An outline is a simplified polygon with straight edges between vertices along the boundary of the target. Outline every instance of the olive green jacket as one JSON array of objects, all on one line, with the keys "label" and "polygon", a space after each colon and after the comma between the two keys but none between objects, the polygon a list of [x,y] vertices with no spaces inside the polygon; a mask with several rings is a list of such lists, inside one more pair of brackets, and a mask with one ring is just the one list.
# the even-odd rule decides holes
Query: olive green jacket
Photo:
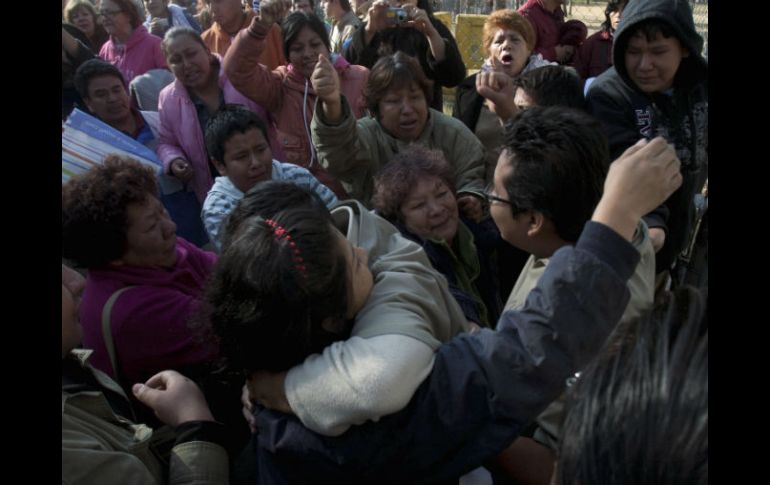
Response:
[{"label": "olive green jacket", "polygon": [[[374,117],[364,117],[356,121],[343,94],[342,99],[343,119],[337,124],[330,124],[325,118],[317,100],[311,125],[312,139],[317,151],[318,158],[324,168],[341,181],[351,196],[371,208],[374,175],[399,152],[411,144],[391,137]],[[426,127],[415,143],[434,150],[442,150],[448,163],[454,170],[458,195],[464,192],[473,193],[483,197],[485,148],[472,132],[460,121],[430,108]]]},{"label": "olive green jacket", "polygon": [[[172,448],[168,468],[154,449],[153,430],[144,424],[136,424],[114,412],[103,392],[93,391],[68,392],[62,389],[62,484],[175,484],[220,485],[228,483],[228,460],[226,452],[219,444],[203,441],[191,441],[178,444]],[[121,387],[105,374],[86,363],[90,350],[74,350],[69,358],[78,358],[85,369],[91,371],[99,384],[106,390],[112,391],[127,399]]]}]

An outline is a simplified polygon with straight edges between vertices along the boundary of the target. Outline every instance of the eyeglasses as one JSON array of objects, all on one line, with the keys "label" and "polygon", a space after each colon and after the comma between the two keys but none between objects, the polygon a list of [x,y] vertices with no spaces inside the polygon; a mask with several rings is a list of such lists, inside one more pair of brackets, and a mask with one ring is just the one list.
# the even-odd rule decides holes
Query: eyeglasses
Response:
[{"label": "eyeglasses", "polygon": [[494,187],[491,183],[484,189],[484,194],[489,204],[495,202],[507,204],[513,206],[512,202],[506,199],[501,198],[493,195]]},{"label": "eyeglasses", "polygon": [[98,16],[106,17],[104,16],[112,17],[116,16],[118,14],[124,12],[121,10],[106,10],[102,9],[97,12]]}]

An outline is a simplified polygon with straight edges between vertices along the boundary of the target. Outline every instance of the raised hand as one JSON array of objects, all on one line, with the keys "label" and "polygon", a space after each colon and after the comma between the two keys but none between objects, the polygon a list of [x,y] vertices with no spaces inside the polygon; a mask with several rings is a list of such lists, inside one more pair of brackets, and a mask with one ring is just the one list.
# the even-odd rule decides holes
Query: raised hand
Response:
[{"label": "raised hand", "polygon": [[390,6],[387,0],[377,0],[371,4],[371,6],[367,12],[365,32],[365,36],[366,44],[368,44],[376,33],[387,28],[387,19],[386,15],[387,11]]},{"label": "raised hand", "polygon": [[286,12],[286,5],[283,0],[264,0],[260,2],[260,12],[258,16],[259,22],[265,26],[270,27],[276,22],[283,18]]},{"label": "raised hand", "polygon": [[657,137],[650,141],[642,139],[627,150],[611,164],[604,185],[604,193],[594,213],[593,219],[606,224],[630,241],[640,218],[654,209],[667,199],[682,183],[679,160],[672,146],[661,137]]},{"label": "raised hand", "polygon": [[329,58],[322,54],[319,54],[316,66],[311,76],[311,82],[316,94],[323,102],[327,103],[339,101],[340,93],[340,81],[337,73]]},{"label": "raised hand", "polygon": [[159,37],[163,38],[165,31],[169,26],[168,20],[164,18],[153,17],[150,23],[150,27],[149,29],[150,33]]},{"label": "raised hand", "polygon": [[424,34],[428,35],[433,32],[435,28],[429,19],[426,11],[415,6],[411,5],[404,5],[403,7],[406,11],[410,19],[406,22],[406,26],[412,27]]},{"label": "raised hand", "polygon": [[321,101],[321,108],[328,121],[334,123],[338,122],[342,116],[342,108],[339,77],[334,67],[328,58],[322,54],[319,54],[318,61],[314,70],[311,76],[311,83],[316,94]]},{"label": "raised hand", "polygon": [[478,72],[476,80],[476,88],[478,93],[486,99],[490,110],[494,112],[503,122],[507,121],[518,113],[518,109],[514,102],[514,98],[515,90],[511,78],[505,73],[496,71]]}]

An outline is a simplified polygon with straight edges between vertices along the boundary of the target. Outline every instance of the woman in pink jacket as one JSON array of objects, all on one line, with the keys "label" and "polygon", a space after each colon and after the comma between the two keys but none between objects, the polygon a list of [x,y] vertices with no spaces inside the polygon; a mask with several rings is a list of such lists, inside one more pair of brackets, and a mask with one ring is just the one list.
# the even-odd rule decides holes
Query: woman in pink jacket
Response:
[{"label": "woman in pink jacket", "polygon": [[124,77],[127,85],[133,78],[153,69],[168,68],[160,47],[161,39],[149,33],[146,28],[142,25],[143,19],[135,3],[131,0],[102,0],[98,13],[102,25],[109,35],[109,39],[100,49],[99,56],[119,68]]},{"label": "woman in pink jacket", "polygon": [[177,79],[162,90],[159,96],[160,131],[157,152],[165,171],[188,185],[188,189],[196,193],[198,200],[202,203],[213,184],[213,179],[219,175],[210,161],[205,147],[204,134],[207,121],[225,103],[243,105],[260,115],[269,127],[268,136],[275,158],[282,160],[283,152],[276,140],[275,130],[264,109],[238,92],[228,80],[221,66],[221,58],[206,47],[199,34],[190,28],[176,27],[168,31],[162,45],[168,63]]},{"label": "woman in pink jacket", "polygon": [[263,1],[260,12],[252,21],[250,27],[239,32],[224,59],[225,71],[236,89],[268,110],[275,121],[278,139],[286,155],[286,161],[306,168],[321,182],[328,186],[341,199],[347,199],[348,195],[340,183],[320,166],[310,137],[310,123],[312,119],[316,100],[316,94],[310,81],[320,55],[329,58],[339,75],[341,91],[348,101],[357,119],[365,115],[363,92],[370,72],[365,67],[349,64],[342,56],[330,55],[330,42],[324,25],[316,15],[297,11],[290,14],[283,23],[284,49],[289,64],[271,71],[256,61],[265,47],[265,38],[274,22],[281,14],[282,2]]}]

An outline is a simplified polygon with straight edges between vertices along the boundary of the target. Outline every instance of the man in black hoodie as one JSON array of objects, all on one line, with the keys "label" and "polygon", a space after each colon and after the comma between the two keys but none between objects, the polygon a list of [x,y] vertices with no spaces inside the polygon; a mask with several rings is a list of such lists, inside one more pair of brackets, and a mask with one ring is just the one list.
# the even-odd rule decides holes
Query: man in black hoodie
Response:
[{"label": "man in black hoodie", "polygon": [[696,31],[689,2],[681,0],[646,0],[628,2],[614,37],[613,53],[614,67],[606,71],[592,84],[587,96],[588,109],[603,125],[609,140],[611,157],[615,158],[641,138],[663,137],[674,145],[681,164],[683,185],[659,207],[645,217],[656,252],[656,272],[662,281],[675,263],[683,265],[677,258],[689,244],[696,217],[694,198],[703,188],[708,176],[708,62],[700,55],[704,41]]}]

